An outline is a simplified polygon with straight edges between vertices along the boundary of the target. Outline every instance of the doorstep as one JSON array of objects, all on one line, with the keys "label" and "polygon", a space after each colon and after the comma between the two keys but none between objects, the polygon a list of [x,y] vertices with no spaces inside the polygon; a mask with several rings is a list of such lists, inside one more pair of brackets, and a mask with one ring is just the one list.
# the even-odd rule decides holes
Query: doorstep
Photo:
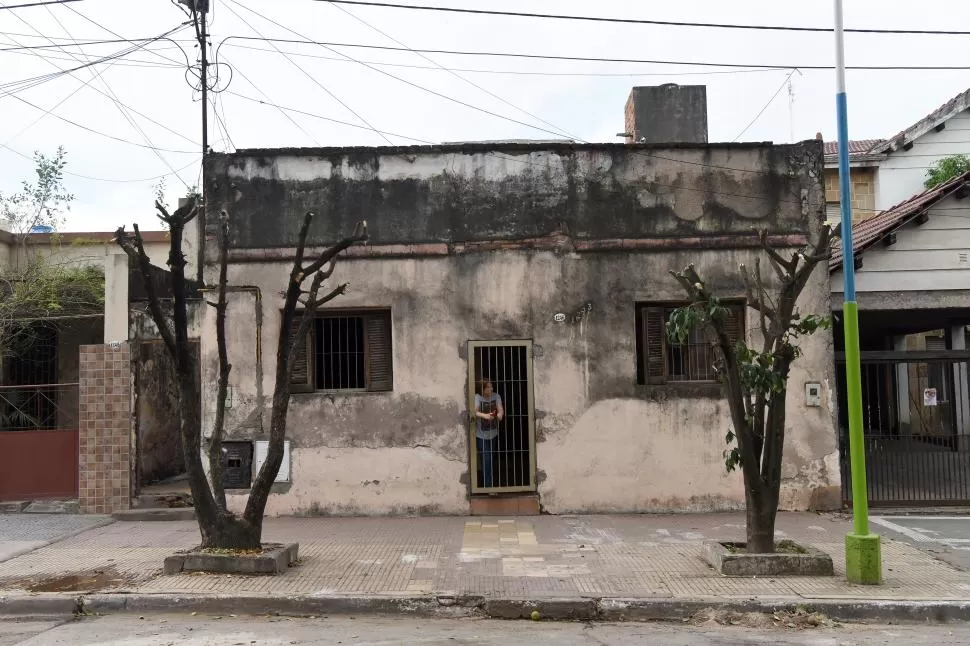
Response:
[{"label": "doorstep", "polygon": [[540,515],[539,494],[487,494],[485,495],[474,495],[470,497],[470,515],[475,516],[531,516]]}]

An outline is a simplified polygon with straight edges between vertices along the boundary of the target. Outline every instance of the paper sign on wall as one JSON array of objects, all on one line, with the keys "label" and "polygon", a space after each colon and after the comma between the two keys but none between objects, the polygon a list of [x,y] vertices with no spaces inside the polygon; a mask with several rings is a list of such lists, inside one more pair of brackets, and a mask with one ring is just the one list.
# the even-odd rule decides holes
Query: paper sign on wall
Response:
[{"label": "paper sign on wall", "polygon": [[924,406],[928,407],[933,406],[933,407],[937,406],[937,388],[925,388],[923,392],[923,402]]}]

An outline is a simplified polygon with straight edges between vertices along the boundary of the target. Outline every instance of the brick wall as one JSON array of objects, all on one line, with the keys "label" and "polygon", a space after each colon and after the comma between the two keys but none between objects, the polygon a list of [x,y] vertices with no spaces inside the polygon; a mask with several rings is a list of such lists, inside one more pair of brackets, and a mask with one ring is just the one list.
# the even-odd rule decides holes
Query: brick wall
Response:
[{"label": "brick wall", "polygon": [[82,513],[109,513],[130,508],[131,490],[131,373],[129,348],[127,343],[80,346],[79,387],[80,413],[79,436],[79,502]]}]

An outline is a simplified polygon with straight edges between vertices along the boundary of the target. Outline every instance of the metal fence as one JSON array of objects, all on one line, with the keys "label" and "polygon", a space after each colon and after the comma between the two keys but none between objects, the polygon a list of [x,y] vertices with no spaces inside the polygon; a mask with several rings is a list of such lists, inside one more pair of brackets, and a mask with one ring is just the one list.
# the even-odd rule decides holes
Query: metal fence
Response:
[{"label": "metal fence", "polygon": [[[862,408],[868,499],[872,506],[927,506],[962,505],[970,502],[970,410],[968,406],[968,362],[965,352],[900,352],[864,353],[862,364]],[[849,447],[844,368],[838,371],[841,465],[844,502],[851,502]]]},{"label": "metal fence", "polygon": [[68,383],[66,384],[52,384],[0,386],[0,431],[29,431],[74,430],[78,424],[78,383]]}]

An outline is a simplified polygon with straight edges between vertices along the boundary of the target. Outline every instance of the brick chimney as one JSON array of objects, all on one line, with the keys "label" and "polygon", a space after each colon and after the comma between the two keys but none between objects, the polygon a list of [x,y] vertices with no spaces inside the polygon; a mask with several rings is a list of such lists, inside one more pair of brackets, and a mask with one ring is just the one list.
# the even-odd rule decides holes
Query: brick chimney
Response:
[{"label": "brick chimney", "polygon": [[687,143],[704,144],[708,142],[706,86],[700,85],[685,86],[674,84],[666,85],[633,87],[625,106],[625,134],[627,143]]}]

